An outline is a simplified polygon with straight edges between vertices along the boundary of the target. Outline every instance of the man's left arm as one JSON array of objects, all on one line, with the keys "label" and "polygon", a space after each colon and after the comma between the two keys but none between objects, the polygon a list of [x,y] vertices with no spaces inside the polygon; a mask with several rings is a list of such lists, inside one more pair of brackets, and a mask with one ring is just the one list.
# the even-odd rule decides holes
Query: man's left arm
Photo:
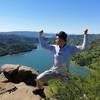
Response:
[{"label": "man's left arm", "polygon": [[78,52],[86,50],[88,46],[88,41],[87,36],[88,30],[87,28],[84,32],[83,44],[80,46],[75,46],[74,51],[74,52]]}]

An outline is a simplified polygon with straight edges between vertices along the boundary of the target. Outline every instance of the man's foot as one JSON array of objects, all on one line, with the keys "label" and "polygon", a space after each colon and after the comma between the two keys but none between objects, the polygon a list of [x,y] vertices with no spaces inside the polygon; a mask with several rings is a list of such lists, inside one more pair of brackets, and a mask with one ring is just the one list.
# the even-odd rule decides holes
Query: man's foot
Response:
[{"label": "man's foot", "polygon": [[40,95],[43,99],[44,98],[46,97],[44,91],[44,89],[37,89],[32,92],[36,95]]}]

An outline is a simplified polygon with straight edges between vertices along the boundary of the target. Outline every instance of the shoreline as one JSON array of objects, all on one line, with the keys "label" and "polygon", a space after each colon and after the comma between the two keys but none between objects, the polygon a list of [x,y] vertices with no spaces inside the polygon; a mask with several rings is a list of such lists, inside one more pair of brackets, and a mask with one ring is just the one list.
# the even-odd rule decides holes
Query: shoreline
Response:
[{"label": "shoreline", "polygon": [[36,47],[35,47],[32,49],[23,51],[17,52],[13,52],[9,53],[9,52],[4,54],[0,54],[0,57],[8,56],[11,55],[9,56],[14,55],[24,53],[33,51],[34,50],[38,48]]}]

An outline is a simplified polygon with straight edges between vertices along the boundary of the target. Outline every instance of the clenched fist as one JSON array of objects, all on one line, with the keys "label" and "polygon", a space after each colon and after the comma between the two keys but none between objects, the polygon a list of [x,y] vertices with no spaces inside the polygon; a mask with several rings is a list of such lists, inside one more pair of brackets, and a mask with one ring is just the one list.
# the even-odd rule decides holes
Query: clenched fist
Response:
[{"label": "clenched fist", "polygon": [[87,28],[84,32],[85,36],[86,34],[87,36],[88,30]]},{"label": "clenched fist", "polygon": [[38,32],[39,36],[42,36],[44,32],[42,31],[44,30],[42,30]]}]

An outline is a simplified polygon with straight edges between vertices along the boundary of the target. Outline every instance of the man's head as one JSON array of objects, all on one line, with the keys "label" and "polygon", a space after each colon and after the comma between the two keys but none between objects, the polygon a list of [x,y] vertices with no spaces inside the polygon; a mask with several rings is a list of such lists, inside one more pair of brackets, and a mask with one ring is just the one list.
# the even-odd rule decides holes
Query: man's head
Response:
[{"label": "man's head", "polygon": [[62,46],[66,43],[67,39],[67,35],[64,31],[60,31],[57,35],[56,33],[56,44],[60,46]]}]

